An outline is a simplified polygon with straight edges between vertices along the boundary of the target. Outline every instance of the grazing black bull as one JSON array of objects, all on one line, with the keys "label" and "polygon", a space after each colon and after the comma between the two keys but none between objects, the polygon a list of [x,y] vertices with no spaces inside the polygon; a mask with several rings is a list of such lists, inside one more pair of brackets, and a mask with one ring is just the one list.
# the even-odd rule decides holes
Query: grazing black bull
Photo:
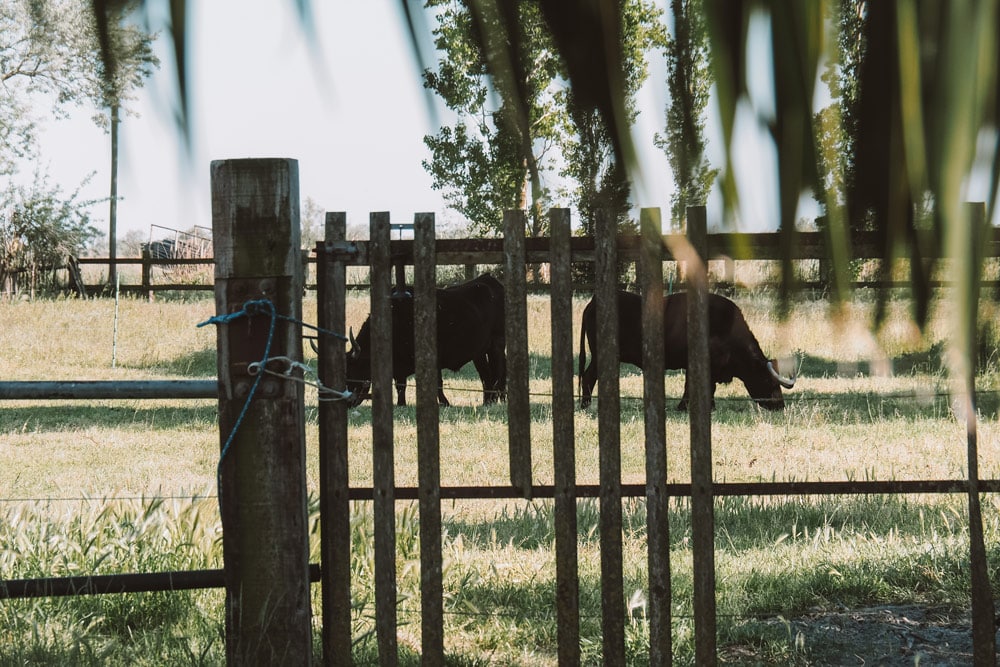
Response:
[{"label": "grazing black bull", "polygon": [[[484,274],[468,282],[450,287],[437,289],[438,401],[443,405],[450,405],[442,390],[440,369],[447,368],[456,371],[472,360],[483,384],[484,405],[506,399],[506,377],[504,311],[504,287],[493,275]],[[397,405],[405,405],[406,379],[415,373],[414,336],[423,333],[414,331],[414,298],[405,292],[391,296],[393,369],[392,374],[397,392]],[[370,321],[366,319],[357,337],[350,336],[351,347],[346,358],[347,388],[353,395],[350,403],[355,406],[369,396],[371,381],[371,342]]]},{"label": "grazing black bull", "polygon": [[[716,383],[730,383],[734,377],[742,380],[749,394],[760,406],[770,410],[782,410],[784,405],[781,387],[792,389],[795,379],[779,375],[776,361],[765,356],[738,306],[727,298],[716,294],[709,294],[709,351],[713,397]],[[664,363],[666,369],[686,369],[688,360],[687,319],[687,296],[685,292],[664,297]],[[641,298],[637,294],[620,291],[618,297],[620,361],[642,367]],[[596,352],[599,348],[596,339],[596,310],[593,300],[585,307],[581,328],[579,367],[581,390],[581,408],[589,405],[593,388],[597,380]],[[592,352],[591,364],[585,369],[585,337]],[[688,389],[686,380],[684,395],[676,409],[683,410],[687,407]]]}]

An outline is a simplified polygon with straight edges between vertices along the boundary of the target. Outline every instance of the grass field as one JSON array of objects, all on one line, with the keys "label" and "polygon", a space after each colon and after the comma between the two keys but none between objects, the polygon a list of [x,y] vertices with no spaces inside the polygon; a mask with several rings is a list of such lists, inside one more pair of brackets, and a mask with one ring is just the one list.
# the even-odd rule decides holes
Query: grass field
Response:
[{"label": "grass field", "polygon": [[[221,545],[214,484],[219,445],[214,401],[96,401],[88,402],[10,402],[0,405],[0,574],[3,578],[221,567]],[[798,301],[786,322],[779,321],[766,294],[736,296],[763,347],[772,356],[796,353],[802,358],[801,377],[781,414],[763,413],[751,406],[740,383],[719,388],[713,420],[713,462],[716,481],[947,479],[966,475],[965,426],[952,407],[945,365],[949,317],[945,297],[923,336],[907,320],[907,303],[894,302],[878,335],[870,334],[872,306],[862,294],[836,319],[823,301]],[[915,604],[960,616],[968,604],[968,542],[963,498],[946,496],[723,498],[716,502],[716,558],[720,656],[744,664],[839,664],[846,648],[797,630],[789,618],[846,608]],[[446,645],[452,664],[555,664],[554,556],[551,502],[468,501],[444,504]],[[115,304],[105,300],[0,303],[3,343],[0,374],[6,380],[200,378],[215,376],[214,330],[194,326],[214,313],[212,300],[145,302],[127,299],[119,304],[116,367],[111,366]],[[3,602],[0,606],[0,664],[222,664],[222,591]],[[444,378],[454,408],[441,410],[442,484],[507,484],[505,408],[481,407],[472,368]],[[536,483],[552,483],[548,300],[534,295],[529,298],[533,464]],[[631,617],[626,632],[629,664],[646,664],[644,514],[641,500],[625,501],[625,579]],[[419,664],[419,545],[416,507],[399,503],[400,642],[404,664]],[[676,500],[671,515],[675,662],[693,665],[690,528],[686,501]],[[596,501],[579,502],[584,663],[600,664],[600,571]],[[359,503],[354,507],[355,657],[360,665],[374,662],[370,505]],[[1000,477],[997,359],[987,354],[978,376],[980,476]],[[641,374],[622,367],[622,481],[644,482]],[[688,481],[690,456],[686,415],[671,409],[683,390],[683,375],[667,374],[668,482]],[[350,412],[352,485],[371,483],[370,407],[366,404]],[[396,483],[416,486],[415,412],[411,407],[396,409]],[[578,482],[598,482],[596,409],[576,412]],[[992,579],[1000,559],[997,499],[987,495],[983,504]],[[317,479],[316,396],[307,392],[309,482],[315,506]],[[357,330],[368,309],[359,296],[349,302],[348,321]],[[306,301],[306,319],[314,321],[315,302]],[[318,560],[318,535],[313,535],[314,562]]]}]

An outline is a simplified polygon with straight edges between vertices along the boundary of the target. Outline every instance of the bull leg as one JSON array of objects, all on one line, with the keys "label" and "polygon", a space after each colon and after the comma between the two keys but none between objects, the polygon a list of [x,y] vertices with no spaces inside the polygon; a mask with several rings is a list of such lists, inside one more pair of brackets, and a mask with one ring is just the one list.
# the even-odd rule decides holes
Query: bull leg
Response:
[{"label": "bull leg", "polygon": [[597,380],[597,374],[596,355],[592,355],[590,365],[581,373],[581,409],[590,406],[592,393]]},{"label": "bull leg", "polygon": [[488,352],[487,357],[493,379],[492,387],[495,390],[496,401],[506,401],[506,368],[505,347],[505,343],[495,343],[492,349]]},{"label": "bull leg", "polygon": [[438,400],[440,405],[446,406],[450,406],[450,404],[443,392],[443,380],[441,372],[439,368],[438,377]]},{"label": "bull leg", "polygon": [[394,382],[397,394],[397,406],[405,406],[406,379],[405,378],[401,380],[397,378]]},{"label": "bull leg", "polygon": [[[678,404],[676,408],[679,411],[685,411],[688,409],[689,401],[689,392],[687,375],[685,375],[685,383],[684,392],[681,400]],[[711,408],[714,410],[715,405],[714,396],[717,385],[717,383],[713,382],[711,384]]]},{"label": "bull leg", "polygon": [[487,355],[484,354],[472,360],[480,377],[483,390],[483,404],[486,405],[497,401],[497,394],[495,390],[495,380],[488,361]]}]

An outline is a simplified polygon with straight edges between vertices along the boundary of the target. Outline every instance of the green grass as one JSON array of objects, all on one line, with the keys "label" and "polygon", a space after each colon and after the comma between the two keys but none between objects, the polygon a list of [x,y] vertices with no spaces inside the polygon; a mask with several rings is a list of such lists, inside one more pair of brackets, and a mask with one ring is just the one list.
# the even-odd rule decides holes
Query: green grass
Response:
[{"label": "green grass", "polygon": [[[214,486],[219,444],[214,401],[36,401],[0,403],[0,578],[221,567],[221,541]],[[751,406],[740,383],[719,388],[713,420],[713,467],[718,481],[756,481],[961,478],[966,468],[965,430],[947,395],[947,313],[942,305],[924,335],[905,324],[906,302],[894,302],[879,333],[868,332],[871,305],[862,296],[837,320],[821,302],[796,303],[787,324],[773,318],[766,295],[737,297],[766,352],[802,355],[802,375],[783,414],[761,413]],[[917,603],[954,608],[968,606],[968,535],[962,496],[723,497],[716,501],[716,566],[720,648],[732,661],[753,664],[812,664],[823,661],[822,647],[804,647],[771,619],[844,606]],[[554,534],[551,501],[481,501],[443,502],[446,647],[451,665],[554,665],[556,653]],[[116,368],[111,368],[113,302],[68,300],[0,303],[5,345],[0,360],[0,377],[7,379],[85,379],[202,378],[215,376],[214,330],[194,327],[213,313],[212,301],[124,301],[120,305]],[[0,607],[0,664],[221,664],[224,660],[222,591],[5,601]],[[504,407],[482,407],[473,369],[444,376],[453,408],[441,410],[442,484],[505,484],[508,473]],[[536,483],[553,483],[547,300],[534,296],[529,299],[533,467]],[[646,664],[645,578],[646,572],[644,502],[627,498],[623,505],[625,594],[631,611],[626,630],[628,664]],[[419,523],[415,505],[400,502],[397,522],[401,664],[419,664]],[[582,649],[585,664],[600,664],[600,560],[597,501],[583,499],[578,504]],[[687,500],[676,499],[670,513],[675,662],[694,664],[690,524]],[[352,508],[355,660],[375,664],[371,505],[357,502]],[[622,476],[625,483],[644,482],[641,375],[622,368]],[[979,375],[981,477],[1000,477],[1000,436],[997,429],[997,368],[988,358]],[[683,376],[667,375],[668,481],[687,482],[690,456],[686,415],[672,409],[683,388]],[[370,406],[364,405],[350,412],[350,475],[355,486],[371,484]],[[597,417],[594,407],[575,413],[578,482],[592,485],[598,481]],[[414,407],[395,409],[397,484],[417,484]],[[308,475],[315,528],[318,454],[315,393],[307,394]],[[997,499],[987,496],[983,508],[992,579],[1000,562]],[[357,296],[349,302],[348,321],[357,330],[368,308]],[[320,595],[315,585],[312,598],[318,631]],[[313,562],[318,560],[318,530],[312,532]]]}]

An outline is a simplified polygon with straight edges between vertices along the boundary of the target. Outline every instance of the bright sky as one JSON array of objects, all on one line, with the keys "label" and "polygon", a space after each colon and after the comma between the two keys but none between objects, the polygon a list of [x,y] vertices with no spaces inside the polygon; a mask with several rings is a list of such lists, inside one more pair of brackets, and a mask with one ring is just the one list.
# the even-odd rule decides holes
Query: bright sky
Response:
[{"label": "bright sky", "polygon": [[[173,72],[168,40],[162,36],[157,45],[162,63],[133,106],[140,116],[128,116],[121,125],[119,236],[133,229],[148,234],[152,224],[174,229],[211,225],[209,167],[211,160],[250,157],[286,157],[298,159],[301,199],[312,198],[323,210],[347,210],[349,224],[367,226],[368,212],[390,210],[393,222],[410,222],[415,212],[434,211],[440,224],[461,224],[458,214],[447,210],[420,163],[428,155],[421,138],[435,131],[396,0],[348,0],[312,3],[323,66],[318,66],[288,0],[205,0],[192,3],[190,68],[192,73],[193,159],[187,163],[173,119]],[[42,139],[42,164],[67,193],[72,191],[92,171],[97,173],[82,195],[99,199],[108,193],[110,140],[91,120],[92,111],[80,108],[69,121],[47,121]],[[666,155],[651,145],[653,132],[661,131],[666,101],[663,64],[655,65],[641,102],[643,108],[638,133],[645,187],[637,196],[639,206],[662,206],[666,220],[672,186]],[[749,170],[767,171],[767,148],[751,147],[745,152]],[[748,210],[752,227],[767,226],[768,196]],[[107,207],[103,203],[93,213],[97,228],[107,231]],[[709,221],[718,217],[710,202]]]}]

